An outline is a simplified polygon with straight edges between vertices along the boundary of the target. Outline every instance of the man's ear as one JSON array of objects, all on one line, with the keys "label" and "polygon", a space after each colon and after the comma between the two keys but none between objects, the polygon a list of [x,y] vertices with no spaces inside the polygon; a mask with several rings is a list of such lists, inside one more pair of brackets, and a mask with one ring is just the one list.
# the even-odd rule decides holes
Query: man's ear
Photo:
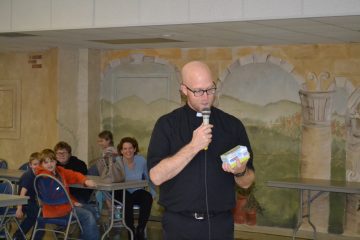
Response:
[{"label": "man's ear", "polygon": [[180,87],[180,89],[183,95],[187,96],[187,89],[185,85],[181,84]]}]

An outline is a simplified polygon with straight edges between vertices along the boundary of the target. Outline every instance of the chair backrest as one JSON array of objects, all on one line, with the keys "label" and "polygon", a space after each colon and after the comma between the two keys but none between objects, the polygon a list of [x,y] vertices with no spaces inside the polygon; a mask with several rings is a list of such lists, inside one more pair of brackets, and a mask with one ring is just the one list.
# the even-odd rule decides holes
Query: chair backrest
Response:
[{"label": "chair backrest", "polygon": [[[36,235],[37,231],[50,231],[54,233],[60,233],[64,235],[64,239],[68,239],[69,229],[71,224],[75,222],[77,223],[82,234],[83,230],[77,214],[75,210],[74,206],[66,189],[60,180],[53,176],[48,174],[40,174],[35,177],[34,183],[34,187],[39,203],[40,207],[36,224],[33,232],[32,239],[34,239]],[[44,217],[42,213],[44,205],[60,205],[62,204],[69,204],[71,207],[71,212],[67,216],[51,217]],[[56,229],[38,228],[39,220],[44,224],[53,224],[58,225],[62,227],[61,229]],[[57,238],[56,234],[55,236],[56,240]]]},{"label": "chair backrest", "polygon": [[13,194],[14,192],[14,188],[10,180],[4,178],[0,178],[0,193],[3,194]]},{"label": "chair backrest", "polygon": [[25,171],[29,169],[29,163],[27,162],[23,164],[19,167],[19,170],[25,170]]},{"label": "chair backrest", "polygon": [[[10,180],[4,178],[0,178],[0,193],[3,194],[8,194],[12,195],[14,192],[14,188]],[[0,207],[0,226],[3,226],[3,223],[8,212],[9,207]]]},{"label": "chair backrest", "polygon": [[6,160],[2,159],[0,159],[0,168],[4,169],[8,169],[8,165]]},{"label": "chair backrest", "polygon": [[43,203],[47,205],[54,205],[65,204],[69,203],[73,208],[72,202],[68,193],[63,185],[58,179],[53,176],[46,174],[41,174],[36,176],[34,183],[34,188],[38,198],[42,204]]}]

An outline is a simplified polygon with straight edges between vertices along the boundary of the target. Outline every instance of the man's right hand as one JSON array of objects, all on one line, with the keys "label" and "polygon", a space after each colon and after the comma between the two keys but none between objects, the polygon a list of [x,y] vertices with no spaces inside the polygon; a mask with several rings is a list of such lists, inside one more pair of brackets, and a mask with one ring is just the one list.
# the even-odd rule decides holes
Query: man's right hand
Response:
[{"label": "man's right hand", "polygon": [[199,151],[204,149],[208,147],[212,140],[212,131],[213,125],[209,124],[203,124],[193,131],[193,135],[192,139],[190,143],[193,147]]},{"label": "man's right hand", "polygon": [[187,164],[191,161],[198,152],[206,148],[211,143],[212,135],[212,129],[213,125],[209,124],[203,124],[199,127],[193,131],[193,136],[189,144],[186,145],[178,151],[175,155],[162,159],[157,165],[150,169],[149,173],[151,181],[157,186],[170,179],[177,175],[181,171],[182,171]]}]

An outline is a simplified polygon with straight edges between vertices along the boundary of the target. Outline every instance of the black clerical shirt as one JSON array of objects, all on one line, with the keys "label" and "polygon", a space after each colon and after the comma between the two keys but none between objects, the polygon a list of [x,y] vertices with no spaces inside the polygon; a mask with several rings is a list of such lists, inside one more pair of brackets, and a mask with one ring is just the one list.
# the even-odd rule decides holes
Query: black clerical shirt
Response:
[{"label": "black clerical shirt", "polygon": [[[191,211],[206,212],[206,196],[205,187],[207,189],[209,208],[209,212],[218,212],[232,209],[235,205],[235,182],[233,174],[223,171],[221,167],[222,163],[220,155],[238,145],[247,146],[251,157],[248,162],[248,168],[253,169],[252,157],[253,156],[249,140],[244,127],[240,120],[214,107],[211,108],[210,123],[214,125],[212,129],[212,141],[209,145],[207,150],[200,151],[182,171],[176,176],[160,185],[160,194],[159,203],[168,211],[176,212]],[[155,125],[151,138],[148,150],[148,168],[149,170],[165,158],[176,154],[182,147],[190,142],[192,138],[193,131],[201,125],[203,120],[202,117],[197,117],[196,112],[187,105],[185,105],[161,117]],[[207,177],[205,181],[205,173]]]}]

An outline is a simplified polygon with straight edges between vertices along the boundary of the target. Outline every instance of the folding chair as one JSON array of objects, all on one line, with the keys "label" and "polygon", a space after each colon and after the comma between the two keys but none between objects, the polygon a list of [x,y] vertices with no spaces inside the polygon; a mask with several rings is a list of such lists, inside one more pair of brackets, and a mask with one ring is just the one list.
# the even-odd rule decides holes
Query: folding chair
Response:
[{"label": "folding chair", "polygon": [[25,163],[24,163],[17,169],[27,171],[29,168],[29,163],[27,162]]},{"label": "folding chair", "polygon": [[[36,177],[34,183],[34,187],[39,203],[40,207],[36,223],[34,229],[32,237],[33,240],[37,231],[46,231],[53,232],[56,237],[56,233],[64,235],[64,240],[68,239],[69,231],[71,225],[76,223],[79,227],[82,234],[82,230],[83,231],[78,217],[73,204],[68,193],[63,185],[59,180],[52,176],[47,174],[41,174]],[[49,218],[43,217],[42,212],[43,205],[61,205],[64,204],[71,204],[71,211],[68,215],[61,217],[53,218]],[[43,223],[43,225],[50,224],[55,225],[60,227],[60,229],[55,229],[38,228],[38,223]],[[64,229],[63,232],[61,229]]]},{"label": "folding chair", "polygon": [[[12,239],[10,235],[10,226],[11,222],[15,223],[19,229],[23,237],[26,238],[20,226],[19,222],[16,217],[15,212],[16,214],[16,208],[14,208],[9,206],[7,207],[0,207],[0,232],[4,232],[5,234],[6,239]],[[10,194],[10,195],[14,194],[14,188],[12,184],[9,180],[4,178],[0,178],[0,193],[3,194]]]},{"label": "folding chair", "polygon": [[8,169],[8,164],[6,160],[2,159],[0,159],[0,168],[4,169]]}]

